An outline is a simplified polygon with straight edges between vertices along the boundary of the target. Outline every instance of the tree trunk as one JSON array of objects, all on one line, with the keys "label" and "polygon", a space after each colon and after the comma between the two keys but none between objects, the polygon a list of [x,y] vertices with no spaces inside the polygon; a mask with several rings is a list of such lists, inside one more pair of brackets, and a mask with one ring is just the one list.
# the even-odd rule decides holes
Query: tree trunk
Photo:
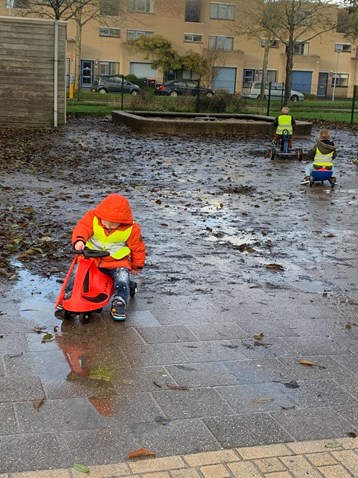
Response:
[{"label": "tree trunk", "polygon": [[290,39],[286,47],[286,67],[285,86],[284,105],[287,106],[290,100],[291,94],[292,72],[293,67],[294,45],[294,41]]},{"label": "tree trunk", "polygon": [[270,40],[266,38],[265,42],[263,59],[262,68],[262,77],[261,81],[260,98],[264,100],[265,94],[265,85],[267,78],[267,69],[269,56],[270,44]]}]

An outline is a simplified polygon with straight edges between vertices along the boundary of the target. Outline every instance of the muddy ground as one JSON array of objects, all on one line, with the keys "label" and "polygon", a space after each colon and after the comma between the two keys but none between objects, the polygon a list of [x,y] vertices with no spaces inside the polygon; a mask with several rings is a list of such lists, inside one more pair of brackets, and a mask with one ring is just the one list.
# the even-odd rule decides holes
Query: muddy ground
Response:
[{"label": "muddy ground", "polygon": [[[135,448],[148,447],[160,456],[300,440],[332,439],[341,436],[357,436],[358,431],[357,204],[358,167],[351,163],[358,150],[355,128],[330,128],[338,147],[335,189],[328,185],[300,186],[305,164],[294,159],[272,161],[266,156],[271,142],[261,138],[214,138],[141,136],[106,119],[73,118],[59,131],[0,131],[1,232],[0,245],[0,474],[12,472],[120,462]],[[113,191],[129,198],[137,221],[141,224],[148,254],[146,266],[139,279],[139,295],[129,304],[127,321],[115,324],[105,310],[84,326],[75,321],[60,322],[52,313],[60,285],[72,259],[70,240],[73,225],[87,211]],[[317,138],[318,124],[309,138],[295,140],[295,146],[307,151]]]},{"label": "muddy ground", "polygon": [[[62,277],[71,259],[70,238],[72,228],[78,218],[110,192],[117,192],[128,197],[131,201],[136,219],[142,226],[148,249],[147,267],[141,281],[153,292],[160,289],[161,293],[174,294],[183,291],[212,294],[214,288],[228,291],[231,283],[239,281],[258,287],[296,287],[303,289],[349,294],[355,289],[353,262],[356,258],[357,204],[357,168],[350,163],[358,149],[355,129],[332,129],[333,138],[338,143],[337,188],[315,186],[311,188],[298,185],[304,173],[304,161],[267,159],[266,153],[270,145],[267,139],[232,139],[150,136],[140,137],[126,128],[112,124],[110,120],[72,117],[63,130],[46,132],[3,131],[0,140],[1,207],[0,214],[3,227],[0,233],[1,261],[0,274],[3,279],[16,280],[16,272],[10,258],[17,258],[29,269],[41,275]],[[317,136],[318,126],[313,128],[312,138],[296,141],[295,146],[307,151]],[[344,279],[340,279],[340,271],[352,276],[349,287]]]}]

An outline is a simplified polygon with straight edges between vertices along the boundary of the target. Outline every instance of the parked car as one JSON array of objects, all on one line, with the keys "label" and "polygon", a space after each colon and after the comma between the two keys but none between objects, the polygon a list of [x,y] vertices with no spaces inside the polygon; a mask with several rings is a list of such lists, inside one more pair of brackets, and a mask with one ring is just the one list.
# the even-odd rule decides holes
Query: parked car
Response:
[{"label": "parked car", "polygon": [[92,85],[91,91],[95,92],[106,93],[122,93],[120,92],[128,93],[132,95],[137,95],[141,93],[141,90],[139,86],[127,80],[121,76],[117,75],[111,76],[100,76],[97,80],[93,82],[93,87]]},{"label": "parked car", "polygon": [[[261,82],[250,82],[247,86],[243,87],[241,95],[243,98],[247,98],[258,99],[260,96],[261,86]],[[280,99],[284,97],[284,85],[280,83],[271,83],[271,98],[279,98]],[[300,92],[291,89],[291,93],[290,100],[293,101],[304,101],[304,95]],[[269,83],[265,83],[265,97],[269,97]]]},{"label": "parked car", "polygon": [[[198,93],[198,82],[194,80],[188,79],[183,79],[179,80],[174,80],[161,84],[156,85],[154,92],[156,95],[175,96],[183,95],[190,96],[196,96]],[[211,88],[199,87],[199,94],[205,95],[209,97],[213,96],[215,92]]]}]

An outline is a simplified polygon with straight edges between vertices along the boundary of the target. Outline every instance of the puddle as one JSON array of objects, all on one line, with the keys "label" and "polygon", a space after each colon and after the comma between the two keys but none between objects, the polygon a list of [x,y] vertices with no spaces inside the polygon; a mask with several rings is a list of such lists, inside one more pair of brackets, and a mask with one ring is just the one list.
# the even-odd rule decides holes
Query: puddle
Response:
[{"label": "puddle", "polygon": [[[126,346],[129,326],[112,321],[106,308],[99,314],[95,314],[89,324],[83,325],[76,320],[60,321],[54,315],[54,307],[61,285],[55,278],[44,278],[30,272],[21,266],[20,262],[12,261],[18,272],[18,280],[8,292],[9,298],[2,304],[4,312],[16,303],[20,315],[18,333],[22,330],[20,322],[26,325],[24,335],[26,342],[25,350],[10,356],[13,370],[22,373],[39,376],[48,399],[60,399],[72,397],[87,397],[95,410],[103,417],[124,418],[125,412],[121,402],[121,396],[138,384],[134,381],[135,369],[134,364],[131,365],[122,349]],[[163,368],[154,368],[147,374],[157,383],[163,380]],[[136,346],[137,342],[142,343],[139,336],[131,345],[132,353]]]}]

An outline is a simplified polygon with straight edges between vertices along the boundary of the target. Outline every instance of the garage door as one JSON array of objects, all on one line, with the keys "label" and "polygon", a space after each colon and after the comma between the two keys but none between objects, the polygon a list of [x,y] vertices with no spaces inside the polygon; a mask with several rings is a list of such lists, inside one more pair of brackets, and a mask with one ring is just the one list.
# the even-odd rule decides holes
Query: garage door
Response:
[{"label": "garage door", "polygon": [[299,91],[303,93],[311,93],[312,76],[312,72],[310,71],[292,71],[292,83],[291,88],[294,90]]},{"label": "garage door", "polygon": [[215,76],[212,82],[212,88],[215,90],[224,90],[230,93],[234,94],[236,85],[236,78],[237,68],[229,68],[223,67],[225,68],[218,68],[215,72]]},{"label": "garage door", "polygon": [[130,65],[130,73],[134,75],[138,78],[145,78],[156,79],[157,77],[157,73],[156,69],[153,69],[150,63],[143,63],[131,62]]}]

